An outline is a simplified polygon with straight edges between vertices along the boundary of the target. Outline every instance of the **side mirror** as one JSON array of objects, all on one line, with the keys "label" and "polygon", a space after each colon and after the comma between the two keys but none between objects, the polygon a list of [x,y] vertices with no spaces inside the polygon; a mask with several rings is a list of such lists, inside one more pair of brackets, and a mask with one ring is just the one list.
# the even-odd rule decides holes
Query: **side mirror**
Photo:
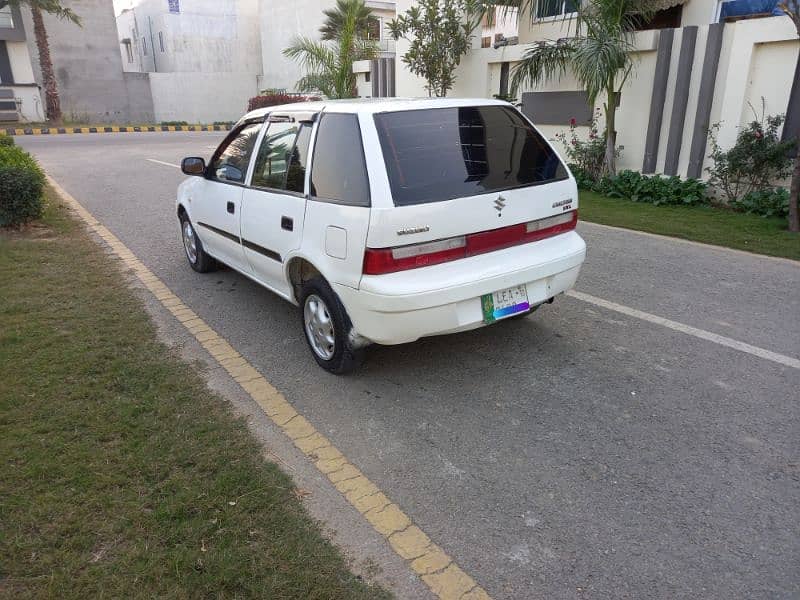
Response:
[{"label": "side mirror", "polygon": [[205,159],[198,157],[187,157],[182,160],[181,167],[183,173],[192,176],[201,176],[205,175],[206,169]]}]

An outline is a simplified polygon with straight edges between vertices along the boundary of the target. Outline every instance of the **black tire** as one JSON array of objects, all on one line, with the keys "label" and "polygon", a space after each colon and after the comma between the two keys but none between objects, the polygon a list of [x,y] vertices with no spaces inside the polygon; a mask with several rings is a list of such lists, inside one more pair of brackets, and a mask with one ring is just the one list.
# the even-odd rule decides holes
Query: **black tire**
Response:
[{"label": "black tire", "polygon": [[[363,362],[364,350],[353,348],[350,338],[352,324],[344,307],[338,297],[324,278],[316,277],[304,283],[299,299],[300,308],[299,312],[301,325],[305,338],[313,356],[320,367],[332,373],[339,375],[351,372]],[[313,322],[309,323],[306,318],[307,303],[310,311],[314,312],[312,307],[313,298],[321,300],[324,311],[332,325],[332,334],[325,338],[318,329],[320,339],[312,339]],[[331,337],[334,344],[327,344],[326,348],[319,350],[314,346],[328,341]]]},{"label": "black tire", "polygon": [[[180,214],[181,236],[186,258],[192,269],[200,273],[206,273],[216,270],[218,265],[215,259],[206,253],[199,237],[197,236],[193,225],[185,213]],[[194,247],[192,252],[187,236],[186,227],[191,231],[191,235],[194,241]]]}]

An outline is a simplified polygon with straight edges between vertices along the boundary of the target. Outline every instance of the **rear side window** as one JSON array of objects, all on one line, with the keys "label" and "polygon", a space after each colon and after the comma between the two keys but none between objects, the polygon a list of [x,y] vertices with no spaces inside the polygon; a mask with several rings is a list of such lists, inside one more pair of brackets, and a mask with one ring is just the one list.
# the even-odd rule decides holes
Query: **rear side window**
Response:
[{"label": "rear side window", "polygon": [[563,179],[568,176],[565,167],[540,134],[513,108],[502,106],[478,106],[406,111],[374,115],[395,204],[400,206],[434,202],[540,184]]},{"label": "rear side window", "polygon": [[348,205],[363,206],[370,206],[369,186],[360,131],[357,116],[353,114],[324,113],[319,124],[315,143],[311,175],[311,195],[319,199]]}]

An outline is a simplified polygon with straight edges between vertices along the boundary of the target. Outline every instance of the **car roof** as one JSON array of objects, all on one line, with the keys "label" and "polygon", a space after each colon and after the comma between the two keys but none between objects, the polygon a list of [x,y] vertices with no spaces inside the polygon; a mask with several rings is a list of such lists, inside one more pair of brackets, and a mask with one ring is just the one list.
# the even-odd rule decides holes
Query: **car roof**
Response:
[{"label": "car roof", "polygon": [[271,113],[279,113],[283,114],[300,112],[305,113],[326,111],[341,113],[368,114],[439,108],[496,105],[511,106],[506,102],[492,99],[480,98],[364,98],[362,99],[328,100],[292,103],[257,109],[246,114],[242,120],[262,117]]}]

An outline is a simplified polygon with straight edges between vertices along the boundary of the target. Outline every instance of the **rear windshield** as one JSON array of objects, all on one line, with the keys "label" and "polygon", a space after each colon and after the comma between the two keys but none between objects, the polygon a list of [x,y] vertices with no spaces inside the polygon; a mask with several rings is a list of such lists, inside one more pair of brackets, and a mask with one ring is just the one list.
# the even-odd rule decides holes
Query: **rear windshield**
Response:
[{"label": "rear windshield", "polygon": [[539,184],[567,178],[567,171],[557,156],[537,131],[513,108],[502,106],[479,106],[475,107],[428,109],[376,114],[375,120],[395,204],[399,206],[427,203]]}]

